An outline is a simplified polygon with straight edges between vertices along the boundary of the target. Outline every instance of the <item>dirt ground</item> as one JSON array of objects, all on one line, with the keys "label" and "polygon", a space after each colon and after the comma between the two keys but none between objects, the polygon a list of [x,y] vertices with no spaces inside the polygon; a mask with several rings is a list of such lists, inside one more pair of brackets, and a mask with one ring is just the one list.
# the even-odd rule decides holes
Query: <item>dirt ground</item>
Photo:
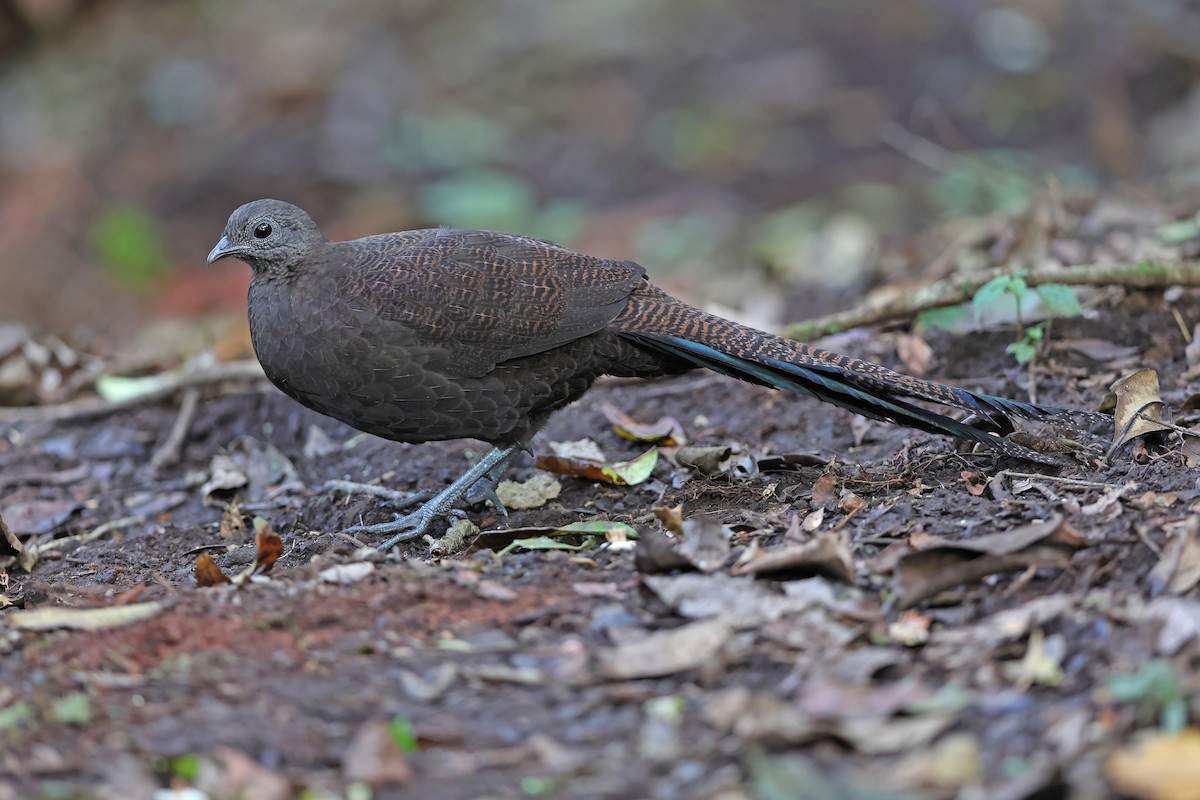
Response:
[{"label": "dirt ground", "polygon": [[[378,500],[324,492],[326,479],[376,480],[399,489],[441,486],[466,467],[472,442],[402,446],[367,437],[303,409],[267,385],[202,398],[175,465],[154,469],[149,460],[176,420],[178,402],[161,402],[96,418],[18,424],[0,448],[5,518],[35,544],[75,535],[65,546],[42,551],[31,575],[10,566],[3,594],[13,608],[0,617],[0,797],[150,797],[157,789],[195,787],[214,797],[660,798],[909,797],[1105,797],[1116,793],[1115,758],[1137,759],[1132,741],[1196,710],[1199,604],[1186,572],[1197,569],[1196,530],[1186,525],[1200,494],[1177,439],[1125,446],[1107,465],[1087,455],[1061,471],[959,451],[944,438],[877,424],[863,426],[838,409],[701,372],[657,383],[606,381],[554,419],[533,447],[590,436],[616,461],[648,448],[617,436],[599,409],[609,402],[642,422],[673,415],[694,445],[733,445],[758,474],[708,476],[661,461],[650,481],[628,489],[561,476],[562,493],[541,509],[513,511],[506,522],[485,506],[468,513],[486,532],[603,519],[627,522],[644,536],[635,550],[595,540],[582,550],[495,551],[522,533],[488,536],[485,549],[436,556],[424,540],[378,555],[337,530],[390,517]],[[1038,401],[1094,410],[1111,380],[1130,369],[1110,354],[1130,346],[1136,365],[1158,369],[1168,410],[1180,408],[1188,394],[1184,336],[1161,292],[1131,293],[1101,306],[1091,318],[1055,324],[1056,349],[1038,362]],[[1010,331],[963,337],[931,335],[936,377],[991,393],[1026,398],[1028,372],[1003,353]],[[239,586],[199,587],[193,574],[200,547],[231,575],[254,561],[252,516],[264,517],[282,537],[284,553],[269,575]],[[691,523],[684,536],[716,548],[704,568],[669,570],[646,553],[661,524],[650,509],[680,504]],[[205,495],[221,452],[241,453],[253,476],[239,491],[247,532],[224,538],[218,528],[229,492]],[[95,608],[128,609],[132,620],[84,631],[71,619],[39,629],[14,622],[14,613]],[[835,346],[897,366],[894,335],[840,336]],[[736,564],[787,546],[795,557],[756,578]],[[1189,329],[1200,317],[1200,297],[1185,292],[1173,305]],[[1091,361],[1066,346],[1090,338],[1106,342],[1107,360]],[[989,537],[1001,543],[969,552],[953,544]],[[1092,443],[1102,455],[1112,431],[1099,429]],[[1132,775],[1164,772],[1133,760]],[[116,521],[94,541],[78,536]],[[513,477],[534,474],[524,457]],[[973,572],[980,557],[1003,563]]]}]

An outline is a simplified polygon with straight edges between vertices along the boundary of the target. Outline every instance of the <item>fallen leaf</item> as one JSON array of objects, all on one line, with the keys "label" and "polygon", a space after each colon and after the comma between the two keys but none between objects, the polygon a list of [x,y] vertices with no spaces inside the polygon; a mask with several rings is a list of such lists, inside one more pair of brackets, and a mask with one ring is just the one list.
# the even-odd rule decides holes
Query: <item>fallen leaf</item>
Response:
[{"label": "fallen leaf", "polygon": [[979,497],[986,491],[988,484],[988,479],[984,476],[974,471],[964,470],[960,474],[964,481],[968,492],[972,496]]},{"label": "fallen leaf", "polygon": [[902,613],[896,621],[888,625],[887,632],[889,639],[908,647],[915,647],[925,644],[930,636],[931,618],[911,610]]},{"label": "fallen leaf", "polygon": [[682,467],[692,468],[705,475],[717,475],[727,472],[729,468],[729,463],[733,455],[733,449],[728,446],[684,446],[677,449],[674,455],[674,462]]},{"label": "fallen leaf", "polygon": [[839,498],[837,506],[837,510],[846,515],[845,519],[838,523],[839,528],[852,517],[867,507],[868,503],[865,499],[853,492],[848,490],[843,490]]},{"label": "fallen leaf", "polygon": [[257,759],[230,747],[220,746],[214,752],[209,768],[201,769],[197,772],[196,789],[204,797],[252,797],[258,800],[285,800],[289,797],[292,787],[286,778],[259,763]]},{"label": "fallen leaf", "polygon": [[923,547],[901,555],[895,565],[893,586],[898,604],[902,607],[913,605],[942,591],[961,584],[972,583],[994,573],[1021,570],[1031,567],[1064,569],[1069,566],[1072,553],[1085,545],[1081,536],[1065,522],[1060,514],[1046,521],[1034,523],[1005,532],[958,540],[949,540],[928,536]]},{"label": "fallen leaf", "polygon": [[901,785],[928,787],[942,789],[955,789],[979,780],[983,767],[982,749],[976,736],[969,732],[950,733],[933,744],[931,748],[916,751],[905,757],[892,771],[892,779]]},{"label": "fallen leaf", "polygon": [[837,722],[835,732],[838,737],[850,743],[860,753],[876,755],[899,753],[924,747],[955,723],[956,713],[929,713],[916,716],[900,716],[885,720],[873,719],[842,719]]},{"label": "fallen leaf", "polygon": [[320,571],[317,575],[323,582],[338,585],[350,585],[363,579],[375,571],[375,566],[372,562],[362,561],[348,563],[336,564]]},{"label": "fallen leaf", "polygon": [[677,552],[699,571],[709,573],[715,572],[723,568],[730,552],[730,539],[733,531],[711,516],[702,516],[685,520],[682,527],[682,534],[675,548]]},{"label": "fallen leaf", "polygon": [[342,774],[347,781],[365,783],[371,788],[405,783],[412,778],[412,769],[405,754],[400,748],[389,726],[384,722],[373,720],[365,723],[356,731],[342,758]]},{"label": "fallen leaf", "polygon": [[231,583],[231,581],[215,562],[210,553],[206,551],[198,556],[195,563],[194,574],[197,585],[201,587],[207,587]]},{"label": "fallen leaf", "polygon": [[1157,592],[1165,591],[1177,595],[1185,594],[1200,583],[1200,517],[1192,516],[1181,524],[1172,528],[1172,535],[1168,539],[1159,560],[1149,574],[1151,586]]},{"label": "fallen leaf", "polygon": [[[486,549],[494,550],[498,557],[507,553],[518,547],[533,550],[559,549],[566,550],[577,550],[594,545],[596,540],[603,537],[607,540],[637,539],[639,535],[636,529],[624,523],[608,520],[593,519],[576,522],[556,527],[546,526],[535,526],[480,532],[466,550],[467,554]],[[547,543],[557,541],[559,546]]]},{"label": "fallen leaf", "polygon": [[738,628],[753,627],[779,620],[788,615],[815,609],[857,609],[856,604],[839,602],[831,585],[820,577],[785,583],[783,595],[772,584],[721,574],[684,573],[670,576],[644,576],[641,582],[665,604],[682,617],[693,619],[721,618]]},{"label": "fallen leaf", "polygon": [[787,544],[777,549],[752,551],[752,555],[734,565],[731,571],[733,575],[751,575],[781,579],[808,577],[815,575],[824,575],[846,583],[853,584],[855,575],[854,561],[850,550],[848,537],[834,532],[824,532],[818,534],[808,541],[797,544]]},{"label": "fallen leaf", "polygon": [[163,603],[155,601],[111,607],[83,609],[73,608],[51,608],[8,612],[3,618],[9,627],[27,630],[40,630],[64,629],[94,631],[118,627],[151,618],[161,612],[166,607]]},{"label": "fallen leaf", "polygon": [[934,352],[928,343],[920,336],[909,333],[901,333],[896,335],[896,346],[897,354],[910,374],[918,376],[926,375],[932,365]]},{"label": "fallen leaf", "polygon": [[[793,471],[806,467],[825,467],[829,460],[820,453],[810,452],[793,453],[773,454],[759,457],[756,461],[757,468],[762,471]],[[856,415],[851,419],[865,419]]]},{"label": "fallen leaf", "polygon": [[836,475],[831,472],[826,472],[815,481],[812,490],[812,505],[817,508],[832,507],[838,496]]},{"label": "fallen leaf", "polygon": [[940,627],[930,633],[928,643],[922,652],[923,658],[931,663],[938,663],[950,668],[962,668],[968,665],[977,665],[983,653],[996,646],[1015,642],[1024,637],[1036,626],[1048,625],[1077,606],[1077,601],[1068,595],[1060,594],[1037,597],[1019,606],[995,613],[968,626],[958,627]]},{"label": "fallen leaf", "polygon": [[1118,345],[1111,341],[1091,338],[1064,340],[1053,343],[1052,349],[1075,352],[1093,361],[1103,363],[1114,368],[1127,363],[1137,358],[1141,351],[1139,347]]},{"label": "fallen leaf", "polygon": [[507,546],[496,552],[496,558],[500,558],[517,549],[521,549],[533,551],[546,550],[562,550],[577,551],[593,546],[589,540],[576,544],[569,543],[549,536],[534,537],[515,539]]},{"label": "fallen leaf", "polygon": [[655,574],[694,569],[692,563],[676,550],[678,540],[652,528],[645,532],[635,553],[635,567],[638,572],[644,574]]},{"label": "fallen leaf", "polygon": [[399,670],[400,685],[406,695],[412,699],[424,702],[431,702],[440,698],[454,685],[458,682],[460,671],[459,665],[452,662],[442,661],[423,674],[403,669]]},{"label": "fallen leaf", "polygon": [[335,441],[318,425],[310,424],[307,430],[305,441],[301,452],[305,458],[310,460],[333,454],[341,450],[343,445]]},{"label": "fallen leaf", "polygon": [[211,504],[231,496],[235,492],[242,495],[245,500],[252,502],[261,502],[288,491],[303,489],[303,484],[295,467],[289,459],[273,445],[250,437],[239,437],[229,444],[224,452],[216,454],[210,463],[211,478],[200,488],[205,502]]},{"label": "fallen leaf", "polygon": [[562,487],[560,482],[547,473],[540,472],[523,482],[507,480],[499,482],[496,488],[496,493],[502,504],[509,509],[522,510],[540,508],[550,500],[557,498],[561,492]]},{"label": "fallen leaf", "polygon": [[602,450],[592,439],[584,439],[561,442],[550,442],[550,447],[555,456],[567,460],[578,460],[602,463],[608,460]]},{"label": "fallen leaf", "polygon": [[1143,613],[1145,618],[1160,621],[1161,625],[1156,642],[1157,653],[1172,657],[1193,640],[1200,637],[1200,603],[1182,598],[1160,597],[1150,602],[1145,608]]},{"label": "fallen leaf", "polygon": [[656,448],[652,448],[641,455],[629,461],[612,463],[603,463],[573,459],[565,459],[558,456],[538,456],[536,463],[537,468],[545,471],[580,477],[590,480],[624,486],[630,486],[640,484],[649,478],[658,460],[658,452]]},{"label": "fallen leaf", "polygon": [[808,678],[799,686],[795,696],[796,706],[804,713],[818,719],[862,718],[875,719],[892,716],[903,709],[933,696],[933,690],[911,677],[880,685],[851,685],[838,682],[818,673]]},{"label": "fallen leaf", "polygon": [[1120,792],[1147,800],[1200,800],[1200,729],[1192,727],[1177,732],[1167,733],[1158,732],[1146,736],[1135,743],[1116,750],[1106,762],[1106,771],[1109,779]]},{"label": "fallen leaf", "polygon": [[1111,519],[1118,515],[1121,509],[1120,501],[1124,494],[1135,489],[1137,485],[1131,481],[1121,485],[1108,487],[1097,500],[1084,506],[1080,510],[1085,516],[1097,516],[1113,509],[1113,513],[1106,515],[1105,519]]},{"label": "fallen leaf", "polygon": [[1161,424],[1164,405],[1160,395],[1158,374],[1155,370],[1145,369],[1134,373],[1116,381],[1110,389],[1117,399],[1114,414],[1114,432],[1113,443],[1109,451],[1109,458],[1120,447],[1131,440],[1150,433],[1169,430],[1169,428]]},{"label": "fallen leaf", "polygon": [[732,634],[733,628],[724,619],[712,619],[693,622],[674,629],[650,634],[644,638],[601,651],[598,656],[598,671],[605,678],[613,680],[629,680],[672,675],[704,665],[716,658]]},{"label": "fallen leaf", "polygon": [[479,597],[486,600],[502,602],[510,602],[518,597],[518,593],[511,588],[494,580],[488,579],[482,579],[475,585],[475,594]]},{"label": "fallen leaf", "polygon": [[[15,557],[19,565],[27,572],[31,572],[36,560],[36,553],[25,548],[21,541],[12,531],[6,523],[2,515],[0,518],[0,555]],[[12,562],[4,561],[5,566]]]},{"label": "fallen leaf", "polygon": [[653,423],[639,423],[612,404],[605,402],[600,407],[603,414],[613,427],[618,435],[636,441],[653,443],[665,446],[677,446],[687,443],[681,424],[673,417],[665,416]]},{"label": "fallen leaf", "polygon": [[656,507],[652,509],[652,513],[667,529],[672,534],[676,536],[681,536],[683,531],[683,505],[679,504],[673,507]]},{"label": "fallen leaf", "polygon": [[1008,662],[1003,665],[1006,677],[1013,682],[1018,690],[1025,691],[1035,685],[1056,687],[1061,685],[1065,677],[1062,662],[1067,653],[1067,642],[1061,634],[1055,634],[1047,639],[1040,628],[1035,628],[1030,632],[1025,655],[1019,662]]},{"label": "fallen leaf", "polygon": [[261,517],[254,517],[253,524],[255,531],[256,558],[251,575],[263,575],[271,569],[283,552],[283,545],[281,537],[275,532],[268,521]]},{"label": "fallen leaf", "polygon": [[228,540],[236,539],[241,540],[245,533],[245,524],[242,516],[239,499],[235,496],[226,507],[222,514],[219,530],[221,538]]},{"label": "fallen leaf", "polygon": [[1182,451],[1186,466],[1190,469],[1196,469],[1200,468],[1200,439],[1195,436],[1185,436],[1182,445]]},{"label": "fallen leaf", "polygon": [[12,531],[19,534],[40,534],[52,532],[67,522],[71,516],[84,507],[80,502],[69,498],[62,499],[34,500],[12,502],[5,504],[4,513],[7,524]]}]

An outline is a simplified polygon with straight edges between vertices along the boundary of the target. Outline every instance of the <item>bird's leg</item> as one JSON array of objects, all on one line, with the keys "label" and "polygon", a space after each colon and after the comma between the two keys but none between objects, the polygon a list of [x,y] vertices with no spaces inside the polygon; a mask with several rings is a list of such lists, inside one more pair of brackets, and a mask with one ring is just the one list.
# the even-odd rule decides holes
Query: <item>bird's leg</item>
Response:
[{"label": "bird's leg", "polygon": [[400,542],[414,538],[424,533],[433,521],[449,512],[457,501],[466,496],[476,483],[491,485],[492,472],[501,466],[507,466],[521,449],[522,444],[514,444],[503,447],[496,447],[489,451],[474,465],[448,486],[411,513],[399,516],[394,521],[367,526],[356,526],[346,529],[351,533],[396,533],[379,547],[382,551]]},{"label": "bird's leg", "polygon": [[508,512],[496,492],[496,487],[511,467],[512,463],[523,448],[517,448],[493,467],[489,472],[474,483],[464,495],[464,499],[468,505],[474,505],[486,501],[490,501],[495,509],[504,517],[508,517]]}]

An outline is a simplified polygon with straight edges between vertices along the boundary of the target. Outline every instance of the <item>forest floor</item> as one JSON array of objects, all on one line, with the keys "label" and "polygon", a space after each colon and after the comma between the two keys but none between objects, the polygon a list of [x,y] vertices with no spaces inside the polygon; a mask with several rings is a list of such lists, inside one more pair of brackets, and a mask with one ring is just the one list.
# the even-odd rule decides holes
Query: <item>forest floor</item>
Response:
[{"label": "forest floor", "polygon": [[[644,423],[673,416],[693,445],[731,448],[734,466],[708,475],[661,460],[649,480],[629,488],[558,475],[562,493],[542,507],[500,518],[486,506],[467,515],[489,533],[457,552],[441,554],[419,539],[382,554],[338,530],[390,517],[379,500],[326,492],[327,479],[368,480],[403,489],[440,486],[464,469],[478,442],[399,445],[357,434],[262,385],[202,398],[173,466],[149,463],[176,420],[178,403],[151,403],[99,417],[19,423],[0,447],[3,515],[39,554],[31,575],[9,566],[0,621],[0,797],[150,797],[157,789],[195,787],[211,797],[426,797],[733,798],[1105,797],[1122,788],[1142,797],[1197,797],[1162,793],[1200,746],[1184,723],[1197,715],[1200,552],[1197,476],[1177,438],[1131,443],[1104,462],[1111,429],[1072,437],[1095,448],[1060,470],[960,450],[945,438],[862,421],[827,405],[699,372],[656,383],[605,381],[552,420],[532,449],[589,436],[616,462],[651,447],[619,436],[601,411],[606,402]],[[1112,379],[1145,365],[1158,369],[1168,410],[1188,397],[1183,321],[1200,321],[1200,297],[1133,291],[1101,303],[1090,317],[1055,323],[1052,348],[1037,361],[1038,402],[1095,409]],[[931,335],[935,377],[994,394],[1028,398],[1028,372],[1004,352],[1012,331],[967,336]],[[238,585],[198,586],[196,557],[207,552],[227,575],[255,562],[255,515],[281,535],[283,551],[271,572]],[[638,545],[576,536],[577,550],[499,550],[576,521],[626,522],[641,534]],[[901,368],[893,333],[839,336],[835,346]],[[652,509],[682,505],[684,555],[674,554]],[[241,472],[240,512],[220,523],[231,493],[228,472]],[[513,477],[530,478],[533,462],[523,456]]]}]

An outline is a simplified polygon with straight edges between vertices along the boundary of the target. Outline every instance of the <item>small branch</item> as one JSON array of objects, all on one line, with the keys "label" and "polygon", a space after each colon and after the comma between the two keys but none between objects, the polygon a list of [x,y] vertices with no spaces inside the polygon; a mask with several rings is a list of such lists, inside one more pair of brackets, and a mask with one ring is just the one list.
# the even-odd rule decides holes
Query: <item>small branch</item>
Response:
[{"label": "small branch", "polygon": [[52,540],[42,543],[29,549],[38,555],[50,550],[57,549],[70,544],[80,544],[90,542],[100,538],[114,531],[140,523],[144,521],[144,517],[135,515],[121,518],[104,523],[89,531]]},{"label": "small branch", "polygon": [[[981,287],[995,278],[1010,274],[1012,270],[1006,267],[956,275],[880,302],[862,304],[856,308],[790,325],[785,330],[786,336],[803,342],[858,327],[909,318],[924,311],[968,302]],[[1030,288],[1049,283],[1100,286],[1118,285],[1133,288],[1155,288],[1175,285],[1200,286],[1200,261],[1183,261],[1174,263],[1141,263],[1125,265],[1080,265],[1032,271],[1022,274],[1026,283]]]},{"label": "small branch", "polygon": [[182,447],[189,431],[197,409],[199,396],[199,390],[194,386],[183,390],[179,410],[168,437],[156,451],[151,460],[152,470],[157,471],[164,467],[178,463],[181,457]]},{"label": "small branch", "polygon": [[261,367],[256,361],[246,360],[222,363],[196,371],[182,374],[168,383],[134,397],[115,402],[111,402],[96,398],[88,398],[50,406],[18,407],[0,408],[0,424],[10,424],[20,422],[53,422],[82,419],[114,413],[123,410],[153,403],[172,396],[180,390],[203,387],[225,383],[249,383],[266,380]]}]

